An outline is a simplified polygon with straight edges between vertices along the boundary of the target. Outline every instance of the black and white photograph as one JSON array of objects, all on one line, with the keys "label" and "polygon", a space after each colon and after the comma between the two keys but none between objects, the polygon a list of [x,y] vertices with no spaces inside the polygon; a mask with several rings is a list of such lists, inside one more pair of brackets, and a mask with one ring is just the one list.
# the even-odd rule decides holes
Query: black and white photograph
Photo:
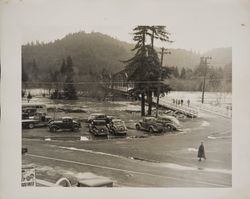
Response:
[{"label": "black and white photograph", "polygon": [[4,7],[13,4],[11,9],[18,12],[18,22],[20,26],[20,53],[18,70],[19,92],[18,112],[20,119],[17,126],[20,131],[19,149],[20,153],[20,175],[19,184],[21,189],[48,187],[73,187],[77,190],[84,190],[88,187],[107,190],[121,188],[197,188],[214,188],[221,190],[232,189],[235,184],[233,178],[234,140],[238,140],[235,130],[239,127],[232,124],[235,119],[242,120],[233,114],[234,107],[238,108],[233,98],[235,80],[234,74],[238,74],[234,57],[238,49],[234,37],[242,31],[249,35],[249,22],[246,17],[250,7],[249,1],[224,0],[220,2],[211,0],[166,1],[158,0],[117,1],[109,0],[102,1],[32,0],[3,1]]},{"label": "black and white photograph", "polygon": [[[125,187],[229,187],[233,184],[231,180],[232,158],[232,98],[232,49],[226,38],[218,37],[219,41],[224,40],[221,46],[208,45],[202,41],[205,37],[201,36],[201,42],[195,41],[193,47],[181,45],[178,35],[183,39],[192,40],[186,31],[173,33],[174,29],[169,28],[168,23],[159,25],[129,25],[125,27],[98,25],[94,27],[82,25],[77,32],[67,32],[65,36],[60,37],[54,30],[46,29],[48,40],[44,41],[39,38],[40,30],[29,32],[32,37],[24,35],[24,43],[22,49],[22,147],[23,156],[22,161],[23,186],[29,185],[29,180],[31,175],[36,177],[30,180],[36,186],[56,185],[63,186],[94,187],[104,186]],[[49,40],[52,36],[57,39]],[[30,169],[35,171],[31,174]],[[179,24],[181,29],[183,24]]]}]

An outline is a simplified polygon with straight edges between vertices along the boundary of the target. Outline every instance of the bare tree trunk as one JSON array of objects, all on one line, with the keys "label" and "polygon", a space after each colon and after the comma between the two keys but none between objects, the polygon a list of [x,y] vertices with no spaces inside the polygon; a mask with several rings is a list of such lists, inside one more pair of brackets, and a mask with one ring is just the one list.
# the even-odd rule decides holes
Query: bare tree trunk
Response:
[{"label": "bare tree trunk", "polygon": [[145,94],[143,93],[141,93],[141,116],[145,116]]},{"label": "bare tree trunk", "polygon": [[159,89],[158,87],[157,93],[157,97],[156,110],[156,119],[158,117],[158,113],[159,103],[159,98],[160,96]]},{"label": "bare tree trunk", "polygon": [[148,93],[148,115],[150,116],[152,113],[152,91],[149,90]]}]

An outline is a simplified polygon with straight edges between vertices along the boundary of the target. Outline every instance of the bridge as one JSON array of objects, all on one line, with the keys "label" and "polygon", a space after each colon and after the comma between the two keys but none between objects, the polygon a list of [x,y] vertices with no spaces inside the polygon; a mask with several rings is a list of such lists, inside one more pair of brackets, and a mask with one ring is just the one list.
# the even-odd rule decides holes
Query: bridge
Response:
[{"label": "bridge", "polygon": [[[190,107],[186,105],[182,104],[184,105],[179,105],[175,104],[169,100],[165,98],[160,98],[159,103],[159,107],[163,107],[163,108],[171,110],[182,114],[188,116],[186,117],[194,118],[198,117],[199,109],[194,107]],[[156,104],[156,99],[153,99],[154,104]]]},{"label": "bridge", "polygon": [[[195,118],[198,117],[199,109],[195,107],[188,106],[184,104],[183,105],[179,105],[173,104],[173,103],[170,99],[164,98],[160,98],[159,104],[159,108],[160,107],[177,112],[191,118]],[[116,86],[113,88],[113,92],[115,90],[120,92],[128,94],[128,92],[131,87],[130,88],[128,87]],[[153,99],[153,104],[156,105],[156,98]]]},{"label": "bridge", "polygon": [[[215,106],[209,104],[193,103],[189,107],[187,104],[179,105],[173,103],[172,99],[171,99],[167,97],[163,97],[165,98],[160,98],[159,104],[159,108],[160,107],[174,111],[176,111],[187,116],[188,117],[194,118],[199,116],[199,112],[202,111],[208,112],[216,115],[230,119],[232,118],[232,106],[225,107]],[[115,90],[119,90],[120,92],[127,93],[132,88],[131,85],[126,86],[119,86],[115,85],[113,89]],[[153,99],[153,102],[155,106],[156,104],[156,99]]]}]

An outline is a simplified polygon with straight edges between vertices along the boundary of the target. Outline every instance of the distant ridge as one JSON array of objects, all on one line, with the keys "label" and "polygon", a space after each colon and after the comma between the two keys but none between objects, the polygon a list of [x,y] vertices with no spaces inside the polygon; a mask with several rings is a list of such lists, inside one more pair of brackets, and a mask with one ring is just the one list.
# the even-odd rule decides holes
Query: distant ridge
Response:
[{"label": "distant ridge", "polygon": [[[50,73],[60,69],[62,63],[62,59],[68,56],[72,57],[75,70],[81,80],[86,73],[99,73],[104,70],[105,70],[111,73],[115,73],[125,68],[121,60],[126,60],[132,57],[133,53],[131,50],[135,44],[131,44],[117,40],[107,35],[97,32],[87,33],[82,31],[80,32],[69,34],[62,38],[46,44],[37,42],[28,44],[22,46],[22,56],[23,70],[28,71],[32,70],[32,65],[35,59],[36,67],[38,68],[41,81]],[[172,55],[164,55],[164,66],[177,66],[179,69],[183,67],[193,69],[200,64],[200,56],[206,55],[207,56],[212,56],[211,65],[218,67],[223,67],[229,65],[232,61],[232,49],[228,47],[229,48],[221,48],[213,49],[203,54],[201,54],[183,49],[170,49]]]}]

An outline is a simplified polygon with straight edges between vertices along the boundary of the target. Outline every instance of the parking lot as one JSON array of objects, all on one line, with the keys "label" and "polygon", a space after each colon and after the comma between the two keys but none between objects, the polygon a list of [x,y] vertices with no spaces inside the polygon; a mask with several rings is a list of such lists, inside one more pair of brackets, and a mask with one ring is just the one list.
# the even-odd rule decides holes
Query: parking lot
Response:
[{"label": "parking lot", "polygon": [[[36,138],[40,139],[53,138],[64,138],[73,139],[80,138],[84,139],[85,136],[87,140],[98,139],[120,138],[137,137],[143,137],[156,135],[159,133],[150,133],[144,130],[136,130],[136,124],[142,119],[139,112],[140,108],[139,102],[88,102],[87,106],[82,106],[81,102],[73,104],[63,104],[59,102],[52,104],[54,102],[45,98],[37,98],[36,101],[42,102],[47,104],[48,110],[47,114],[51,119],[56,120],[60,120],[64,117],[70,117],[77,121],[80,121],[81,127],[77,132],[72,132],[69,130],[59,130],[55,132],[50,132],[46,126],[29,129],[30,128],[24,128],[22,132],[22,138]],[[119,118],[124,121],[127,129],[126,136],[115,136],[109,133],[107,137],[103,136],[102,138],[95,136],[89,132],[89,124],[87,120],[89,116],[94,113],[104,113],[115,118]],[[181,124],[181,128],[177,131],[166,131],[165,134],[180,133],[183,129],[193,127],[193,128],[201,122],[200,118],[194,119],[187,118],[180,120]]]},{"label": "parking lot", "polygon": [[[199,118],[187,118],[179,121],[182,126],[181,130],[162,133],[150,133],[144,130],[136,130],[135,125],[141,118],[137,110],[140,107],[138,102],[120,102],[116,103],[102,102],[92,103],[88,102],[88,107],[83,109],[81,104],[69,105],[63,105],[64,111],[59,106],[53,110],[53,104],[48,103],[48,114],[52,117],[59,118],[67,116],[79,119],[81,123],[81,128],[78,132],[66,131],[62,131],[50,132],[47,127],[28,129],[23,129],[22,134],[22,145],[28,148],[28,153],[23,156],[23,165],[36,167],[37,173],[37,178],[53,182],[60,177],[65,176],[76,181],[88,172],[108,178],[114,182],[114,186],[131,187],[222,187],[231,187],[231,171],[232,167],[231,156],[231,120],[208,113],[202,112]],[[115,116],[119,116],[125,123],[128,130],[126,136],[115,136],[111,134],[107,136],[95,136],[89,132],[87,120],[88,116],[94,112],[100,112]],[[197,161],[197,148],[202,140],[205,144],[207,160],[201,162]],[[73,114],[68,108],[74,108]]]}]

